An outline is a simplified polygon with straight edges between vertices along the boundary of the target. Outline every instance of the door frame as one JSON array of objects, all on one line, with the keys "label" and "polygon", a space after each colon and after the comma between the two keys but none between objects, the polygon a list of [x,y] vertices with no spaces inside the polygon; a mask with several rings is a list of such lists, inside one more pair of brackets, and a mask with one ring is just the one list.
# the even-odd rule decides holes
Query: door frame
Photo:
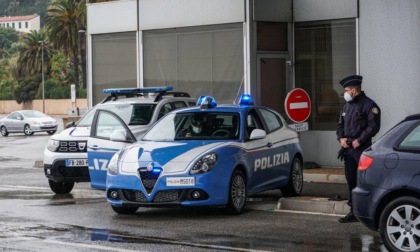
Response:
[{"label": "door frame", "polygon": [[283,52],[275,53],[269,52],[271,53],[257,53],[257,58],[256,56],[257,64],[257,74],[256,95],[256,99],[260,105],[261,103],[261,59],[265,58],[284,59],[285,59],[286,65],[285,74],[286,72],[286,78],[285,82],[286,86],[286,90],[287,92],[292,89],[291,76],[291,70],[292,72],[290,57],[288,52]]}]

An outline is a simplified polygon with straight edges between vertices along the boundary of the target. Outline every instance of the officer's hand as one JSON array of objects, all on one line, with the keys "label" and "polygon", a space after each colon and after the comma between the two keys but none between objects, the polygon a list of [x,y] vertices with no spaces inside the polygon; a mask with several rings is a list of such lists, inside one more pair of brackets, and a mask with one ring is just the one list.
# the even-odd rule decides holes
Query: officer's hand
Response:
[{"label": "officer's hand", "polygon": [[352,145],[354,148],[355,149],[359,147],[360,145],[359,141],[356,139],[354,141],[353,139]]},{"label": "officer's hand", "polygon": [[350,146],[346,143],[347,139],[348,138],[340,138],[340,143],[341,147],[345,148],[349,148]]}]

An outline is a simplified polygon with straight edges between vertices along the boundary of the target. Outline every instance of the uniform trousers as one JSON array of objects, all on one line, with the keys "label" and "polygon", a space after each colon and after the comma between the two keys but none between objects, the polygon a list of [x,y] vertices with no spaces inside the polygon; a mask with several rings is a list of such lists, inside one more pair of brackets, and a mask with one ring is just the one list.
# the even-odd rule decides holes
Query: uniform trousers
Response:
[{"label": "uniform trousers", "polygon": [[349,190],[349,199],[347,203],[350,207],[351,209],[352,205],[352,191],[357,185],[357,169],[360,157],[362,153],[367,147],[363,146],[359,146],[359,147],[355,149],[351,147],[346,149],[344,160],[345,170],[345,175]]}]

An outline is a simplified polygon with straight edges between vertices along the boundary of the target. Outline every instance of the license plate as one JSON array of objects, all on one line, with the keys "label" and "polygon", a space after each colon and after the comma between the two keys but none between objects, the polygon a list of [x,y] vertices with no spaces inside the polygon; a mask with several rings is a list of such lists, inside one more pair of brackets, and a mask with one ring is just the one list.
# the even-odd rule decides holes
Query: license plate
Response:
[{"label": "license plate", "polygon": [[66,167],[77,167],[88,166],[88,160],[86,159],[69,159],[67,160],[66,161]]},{"label": "license plate", "polygon": [[166,178],[166,185],[169,186],[194,186],[195,184],[195,178],[193,177],[173,177],[169,178]]}]

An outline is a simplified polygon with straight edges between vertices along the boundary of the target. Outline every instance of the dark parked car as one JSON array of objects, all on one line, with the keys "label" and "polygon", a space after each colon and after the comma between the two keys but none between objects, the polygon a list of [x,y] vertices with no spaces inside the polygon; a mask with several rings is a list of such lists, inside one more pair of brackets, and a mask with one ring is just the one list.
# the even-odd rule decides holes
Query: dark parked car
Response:
[{"label": "dark parked car", "polygon": [[420,251],[420,114],[409,116],[395,126],[363,153],[359,162],[357,187],[352,191],[353,201],[353,210],[356,217],[365,225],[371,229],[379,231],[385,245],[389,251]]}]

